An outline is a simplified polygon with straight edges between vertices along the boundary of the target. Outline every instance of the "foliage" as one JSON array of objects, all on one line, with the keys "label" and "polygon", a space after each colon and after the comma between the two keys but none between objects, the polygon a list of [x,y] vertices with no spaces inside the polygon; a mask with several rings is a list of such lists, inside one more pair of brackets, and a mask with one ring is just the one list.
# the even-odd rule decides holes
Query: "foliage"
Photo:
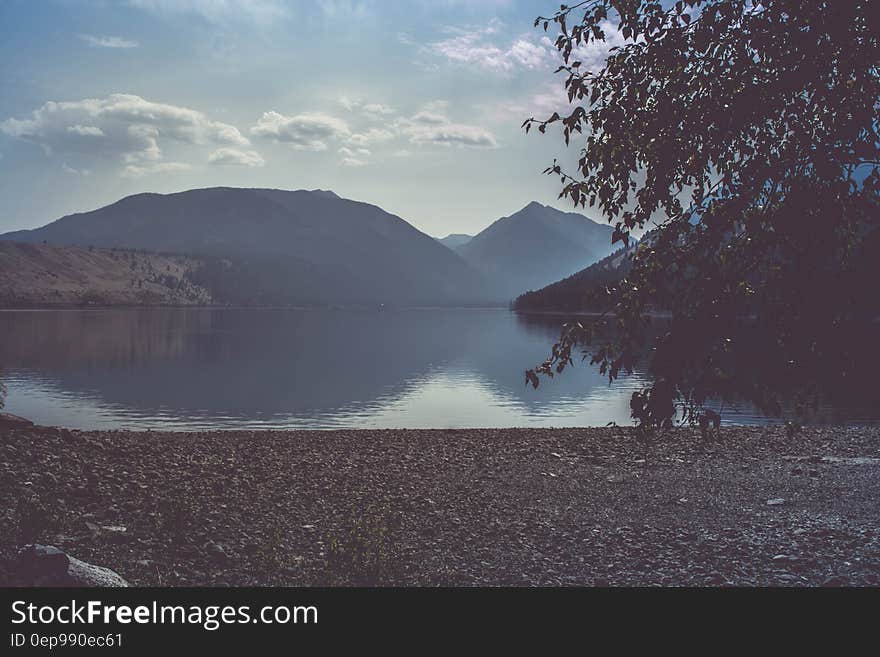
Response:
[{"label": "foliage", "polygon": [[[632,415],[642,427],[668,427],[678,410],[694,421],[707,397],[745,396],[769,412],[781,411],[773,389],[782,381],[798,385],[801,398],[813,402],[820,387],[861,386],[862,355],[851,346],[878,310],[873,284],[878,274],[880,162],[878,139],[880,23],[868,0],[836,2],[809,0],[683,0],[673,4],[639,0],[588,0],[536,21],[536,25],[559,27],[556,45],[564,59],[565,88],[574,105],[568,115],[524,122],[525,131],[560,126],[566,145],[575,137],[583,143],[575,172],[567,172],[556,160],[546,172],[561,178],[561,194],[580,206],[595,206],[615,228],[614,241],[629,244],[632,232],[654,227],[653,238],[637,247],[629,274],[609,291],[618,337],[606,345],[591,345],[590,360],[612,379],[632,368],[640,350],[649,350],[651,385],[632,397]],[[568,325],[547,362],[527,372],[527,380],[537,387],[539,374],[553,375],[572,363],[572,349],[591,342],[590,326]],[[583,47],[602,42],[617,25],[625,44],[612,50],[601,70],[587,71],[578,58]],[[669,331],[645,345],[649,311],[660,303],[673,314]]]}]

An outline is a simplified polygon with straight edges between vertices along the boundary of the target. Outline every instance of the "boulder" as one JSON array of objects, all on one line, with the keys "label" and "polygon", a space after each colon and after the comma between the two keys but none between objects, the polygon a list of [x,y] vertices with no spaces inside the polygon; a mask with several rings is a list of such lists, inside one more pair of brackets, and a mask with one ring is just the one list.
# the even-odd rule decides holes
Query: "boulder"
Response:
[{"label": "boulder", "polygon": [[56,547],[34,544],[25,546],[18,551],[17,574],[23,585],[55,587],[129,587],[128,583],[116,572],[107,568],[87,563],[71,556]]}]

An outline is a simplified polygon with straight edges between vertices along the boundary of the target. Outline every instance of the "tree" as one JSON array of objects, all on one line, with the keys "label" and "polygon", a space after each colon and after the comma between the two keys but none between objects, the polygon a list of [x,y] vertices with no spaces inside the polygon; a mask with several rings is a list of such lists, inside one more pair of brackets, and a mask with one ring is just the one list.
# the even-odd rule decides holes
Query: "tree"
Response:
[{"label": "tree", "polygon": [[[569,115],[526,120],[524,130],[560,128],[567,146],[574,138],[583,145],[575,170],[567,171],[556,160],[545,172],[561,178],[561,194],[577,205],[594,207],[615,226],[614,241],[629,244],[633,231],[652,229],[632,255],[632,268],[625,278],[603,290],[618,336],[605,344],[592,344],[591,325],[567,325],[548,360],[525,374],[536,388],[540,376],[563,372],[580,344],[610,380],[632,369],[641,354],[648,354],[650,385],[632,397],[631,408],[638,425],[648,428],[669,427],[677,412],[695,422],[708,398],[746,398],[767,412],[782,413],[781,391],[792,391],[801,408],[818,402],[824,390],[859,390],[866,366],[877,367],[876,341],[866,354],[863,347],[877,313],[880,248],[880,149],[877,144],[880,101],[880,15],[868,0],[684,0],[673,3],[635,0],[587,0],[536,20],[535,25],[560,29],[555,43],[565,62],[560,68],[572,107]],[[619,29],[625,45],[612,49],[601,70],[587,71],[577,57],[586,45],[603,42],[612,29]],[[651,338],[649,311],[660,306],[672,314],[668,330]]]}]

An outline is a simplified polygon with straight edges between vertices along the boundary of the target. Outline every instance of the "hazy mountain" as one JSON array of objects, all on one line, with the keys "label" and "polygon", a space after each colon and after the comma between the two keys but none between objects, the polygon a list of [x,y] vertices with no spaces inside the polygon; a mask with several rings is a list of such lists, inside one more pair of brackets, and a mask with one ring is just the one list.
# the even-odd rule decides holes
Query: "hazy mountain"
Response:
[{"label": "hazy mountain", "polygon": [[443,238],[436,238],[440,243],[453,250],[456,250],[469,242],[473,239],[473,236],[465,234],[451,234]]},{"label": "hazy mountain", "polygon": [[595,222],[578,213],[565,212],[533,202],[516,213],[498,220],[456,250],[464,259],[486,276],[494,294],[502,300],[513,299],[525,291],[538,289],[574,273],[612,252],[611,238],[612,227]]},{"label": "hazy mountain", "polygon": [[591,297],[598,288],[615,283],[627,275],[631,267],[631,256],[636,244],[626,248],[622,248],[584,269],[572,275],[538,290],[525,293],[518,297],[514,304],[514,309],[522,311],[569,311],[602,310]]},{"label": "hazy mountain", "polygon": [[452,251],[398,217],[370,204],[344,199],[328,191],[288,191],[265,189],[207,188],[166,195],[149,193],[134,195],[97,210],[66,216],[41,228],[4,234],[0,239],[46,244],[143,249],[157,252],[213,256],[196,281],[211,289],[217,300],[230,303],[307,304],[386,303],[408,305],[472,303],[488,299],[478,274]]}]

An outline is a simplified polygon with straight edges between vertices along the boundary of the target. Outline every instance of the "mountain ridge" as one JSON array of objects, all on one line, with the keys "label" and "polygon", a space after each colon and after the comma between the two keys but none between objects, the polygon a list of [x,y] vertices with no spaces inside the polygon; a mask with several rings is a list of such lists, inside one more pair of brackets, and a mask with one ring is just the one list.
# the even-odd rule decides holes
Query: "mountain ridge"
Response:
[{"label": "mountain ridge", "polygon": [[533,201],[517,212],[497,220],[455,251],[488,278],[490,286],[509,301],[527,291],[541,288],[576,272],[612,252],[611,237],[613,230],[610,226],[598,223],[579,213],[567,212]]},{"label": "mountain ridge", "polygon": [[371,204],[345,199],[325,190],[282,190],[266,188],[211,187],[168,194],[146,193],[131,195],[96,210],[68,215],[39,228],[0,235],[0,240],[67,246],[134,249],[231,259],[224,267],[215,260],[213,268],[203,273],[212,279],[203,282],[233,303],[247,302],[249,295],[266,304],[390,303],[408,305],[447,305],[489,302],[491,297],[477,272],[465,263],[459,256],[401,218]]}]

